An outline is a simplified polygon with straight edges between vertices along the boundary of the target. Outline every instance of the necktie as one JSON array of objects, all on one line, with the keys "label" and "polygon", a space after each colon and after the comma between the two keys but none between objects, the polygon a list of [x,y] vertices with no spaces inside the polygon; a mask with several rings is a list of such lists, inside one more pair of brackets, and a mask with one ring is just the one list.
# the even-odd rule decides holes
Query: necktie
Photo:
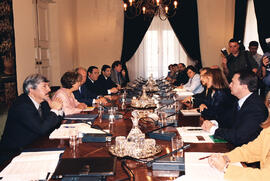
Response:
[{"label": "necktie", "polygon": [[237,111],[241,110],[240,109],[240,107],[238,103],[237,105]]},{"label": "necktie", "polygon": [[42,112],[41,105],[39,105],[38,112],[40,117],[42,118]]},{"label": "necktie", "polygon": [[118,72],[117,76],[118,74],[118,84],[121,85],[120,78],[120,74]]}]

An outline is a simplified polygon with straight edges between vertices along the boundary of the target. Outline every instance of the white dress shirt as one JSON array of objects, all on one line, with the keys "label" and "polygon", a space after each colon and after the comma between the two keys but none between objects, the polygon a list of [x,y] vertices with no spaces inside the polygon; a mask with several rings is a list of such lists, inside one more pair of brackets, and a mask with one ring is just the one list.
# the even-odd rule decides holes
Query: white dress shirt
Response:
[{"label": "white dress shirt", "polygon": [[[50,111],[54,112],[57,116],[63,116],[63,111],[61,110],[51,109]],[[28,95],[28,96],[31,100],[36,108],[38,110],[40,106],[40,104],[35,101],[32,97]]]},{"label": "white dress shirt", "polygon": [[182,87],[188,91],[193,92],[195,94],[201,93],[204,89],[202,85],[201,84],[200,80],[200,76],[199,74],[195,74],[193,77],[188,80],[188,82]]},{"label": "white dress shirt", "polygon": [[[218,122],[215,120],[211,120],[211,122],[215,125],[211,127],[210,131],[209,131],[212,136],[214,134],[216,129],[218,129]],[[240,110],[245,101],[252,93],[249,93],[249,94],[238,100],[238,104]]]}]

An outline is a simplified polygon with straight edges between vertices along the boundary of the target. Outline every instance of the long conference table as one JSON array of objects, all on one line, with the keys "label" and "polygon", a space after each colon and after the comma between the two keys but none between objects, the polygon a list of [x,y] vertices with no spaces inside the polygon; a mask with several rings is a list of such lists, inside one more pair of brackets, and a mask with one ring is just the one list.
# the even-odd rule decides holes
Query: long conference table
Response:
[{"label": "long conference table", "polygon": [[[66,148],[61,158],[70,158],[93,157],[109,157],[114,156],[109,153],[108,148],[109,144],[114,144],[114,140],[110,143],[107,142],[105,143],[92,142],[88,143],[80,143],[76,149],[70,148],[68,139],[58,139],[50,140],[49,135],[43,137],[32,144],[27,148]],[[125,161],[134,174],[136,180],[145,180],[149,181],[160,180],[173,180],[183,173],[178,171],[162,171],[152,170],[152,168],[148,168],[145,164],[132,160]],[[123,116],[123,118],[114,120],[114,122],[112,131],[113,137],[118,136],[127,136],[132,127],[131,115],[131,111],[130,107],[126,107],[128,108],[123,110],[118,110]],[[184,151],[187,152],[225,152],[229,151],[233,149],[232,145],[228,143],[202,143],[204,144],[189,143],[190,147]],[[201,122],[201,118],[198,116],[184,116],[180,113],[176,117],[178,121],[178,126],[200,126]],[[121,166],[121,160],[117,159],[115,174],[114,176],[108,176],[107,179],[108,181],[117,180],[121,180],[127,178],[127,174],[126,173]],[[162,146],[162,152],[155,156],[159,156],[165,154],[171,151],[171,141],[156,140],[157,144]],[[99,117],[94,121],[94,125],[98,125],[101,129],[108,129],[109,125],[109,120],[103,119]],[[175,127],[167,127],[162,130],[178,134]],[[116,105],[120,105],[119,100],[119,95],[115,95],[111,97],[115,104]],[[83,114],[97,114],[97,108],[94,111]],[[144,129],[143,131],[149,131],[156,128],[152,127],[148,127],[147,130]]]}]

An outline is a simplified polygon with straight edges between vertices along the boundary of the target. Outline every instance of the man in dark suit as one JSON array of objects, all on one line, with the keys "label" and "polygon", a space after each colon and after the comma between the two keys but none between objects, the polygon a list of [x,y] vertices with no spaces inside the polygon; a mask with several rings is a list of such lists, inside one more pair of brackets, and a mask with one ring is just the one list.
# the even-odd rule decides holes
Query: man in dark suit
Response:
[{"label": "man in dark suit", "polygon": [[202,126],[203,129],[212,133],[213,133],[216,138],[221,138],[226,140],[236,146],[240,146],[249,142],[255,139],[260,133],[262,129],[260,125],[265,121],[268,116],[268,110],[264,104],[264,101],[255,92],[257,88],[257,78],[255,73],[249,70],[244,70],[238,72],[234,74],[232,81],[230,84],[231,94],[235,96],[239,99],[237,103],[232,105],[233,108],[230,115],[230,117],[226,115],[227,119],[222,121],[232,125],[230,128],[226,127],[219,127],[216,122],[205,120]]},{"label": "man in dark suit", "polygon": [[74,70],[82,76],[82,78],[81,85],[78,90],[73,92],[75,98],[80,102],[82,102],[88,105],[88,106],[92,106],[95,103],[100,102],[106,104],[107,102],[105,98],[103,97],[101,97],[97,98],[98,95],[94,92],[89,91],[88,87],[86,82],[88,78],[86,69],[79,67]]},{"label": "man in dark suit", "polygon": [[96,82],[98,86],[101,90],[102,93],[105,94],[117,93],[118,92],[118,88],[120,88],[120,86],[118,86],[112,81],[110,77],[111,73],[111,69],[109,65],[103,65],[101,70],[102,72],[99,76],[97,82]]},{"label": "man in dark suit", "polygon": [[41,75],[37,74],[33,74],[26,78],[23,84],[23,89],[24,93],[18,97],[14,103],[9,110],[7,119],[3,135],[0,144],[0,163],[8,159],[23,150],[26,146],[30,144],[40,137],[48,134],[61,124],[62,116],[62,104],[61,100],[57,99],[51,101],[49,97],[50,88],[47,79]]},{"label": "man in dark suit", "polygon": [[179,86],[187,83],[189,79],[188,75],[187,77],[187,72],[185,64],[181,63],[179,63],[178,66],[178,73],[176,77],[175,82],[173,83],[175,86]]},{"label": "man in dark suit", "polygon": [[101,96],[107,93],[102,92],[102,91],[98,84],[97,85],[97,80],[99,75],[99,71],[97,67],[95,66],[90,66],[87,71],[87,75],[86,81],[82,86],[83,90],[85,88],[91,95],[93,99],[93,103],[102,103],[104,106],[107,102],[107,100]]}]

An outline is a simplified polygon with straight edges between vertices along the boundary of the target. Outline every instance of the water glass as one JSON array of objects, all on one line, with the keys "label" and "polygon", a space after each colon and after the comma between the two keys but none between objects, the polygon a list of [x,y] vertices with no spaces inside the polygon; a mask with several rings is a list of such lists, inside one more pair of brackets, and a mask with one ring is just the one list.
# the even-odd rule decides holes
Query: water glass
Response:
[{"label": "water glass", "polygon": [[167,115],[166,112],[162,112],[164,111],[158,113],[159,117],[159,125],[161,126],[165,126],[166,124],[166,119]]},{"label": "water glass", "polygon": [[[179,136],[175,136],[171,138],[171,143],[172,151],[176,150],[182,147],[183,145],[183,141],[181,137]],[[172,155],[174,159],[176,159],[182,157],[183,157],[183,150],[181,150],[177,152]]]},{"label": "water glass", "polygon": [[125,136],[117,136],[115,140],[115,148],[117,152],[121,155],[125,154],[124,153],[124,151],[126,144],[127,140]]},{"label": "water glass", "polygon": [[114,122],[109,122],[109,128],[108,126],[109,133],[113,135],[114,131]]},{"label": "water glass", "polygon": [[98,113],[101,115],[104,111],[104,107],[100,104],[98,104]]},{"label": "water glass", "polygon": [[147,138],[146,140],[145,138],[144,145],[144,149],[146,153],[153,153],[151,152],[155,151],[156,147],[155,148],[156,144],[156,140],[155,139]]},{"label": "water glass", "polygon": [[70,129],[69,136],[69,143],[70,147],[74,149],[78,146],[79,142],[79,140],[78,131],[76,129],[72,129],[71,131]]}]

